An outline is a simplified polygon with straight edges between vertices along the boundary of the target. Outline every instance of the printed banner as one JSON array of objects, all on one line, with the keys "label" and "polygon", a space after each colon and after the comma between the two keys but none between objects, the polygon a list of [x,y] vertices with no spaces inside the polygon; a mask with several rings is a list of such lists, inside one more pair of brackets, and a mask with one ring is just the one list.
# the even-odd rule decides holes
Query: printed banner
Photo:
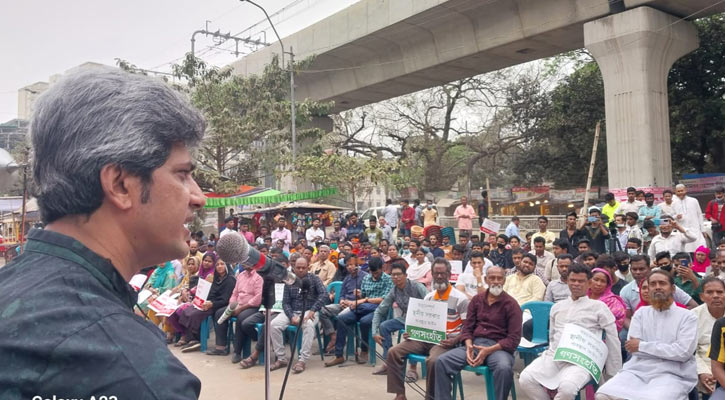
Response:
[{"label": "printed banner", "polygon": [[[656,203],[664,201],[663,194],[664,190],[668,189],[672,190],[672,188],[666,187],[637,187],[634,189],[643,191],[646,193],[653,193]],[[616,200],[621,202],[623,201],[627,201],[627,188],[614,188],[609,190],[615,197]]]},{"label": "printed banner", "polygon": [[597,335],[581,327],[574,324],[566,324],[556,351],[553,360],[567,362],[573,364],[585,369],[592,377],[596,382],[600,381],[601,375],[608,353],[608,349],[602,339],[601,334]]},{"label": "printed banner", "polygon": [[410,339],[423,342],[438,344],[442,340],[446,338],[447,302],[439,301],[427,301],[410,297],[408,305],[405,323],[405,327]]},{"label": "printed banner", "polygon": [[500,228],[501,224],[494,221],[486,218],[483,222],[480,228],[480,231],[490,235],[497,235]]},{"label": "printed banner", "polygon": [[199,279],[197,285],[196,292],[195,296],[193,300],[193,306],[201,311],[203,305],[206,301],[212,285],[210,282],[204,279]]}]

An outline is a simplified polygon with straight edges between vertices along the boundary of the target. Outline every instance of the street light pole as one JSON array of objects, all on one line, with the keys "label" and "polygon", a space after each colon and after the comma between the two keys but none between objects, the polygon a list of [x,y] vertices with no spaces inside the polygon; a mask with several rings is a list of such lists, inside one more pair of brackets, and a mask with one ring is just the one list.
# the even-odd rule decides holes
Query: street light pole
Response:
[{"label": "street light pole", "polygon": [[[285,52],[283,43],[270,17],[267,12],[263,7],[251,0],[240,0],[240,1],[249,3],[262,10],[265,15],[279,42],[282,51],[281,60],[282,69],[284,66],[284,57],[285,53],[290,55],[289,69],[290,75],[290,100],[291,122],[292,146],[292,169],[293,175],[296,170],[297,141],[296,134],[296,110],[294,86],[294,54],[291,45],[289,52]],[[296,180],[293,178],[293,185],[296,191]]]}]

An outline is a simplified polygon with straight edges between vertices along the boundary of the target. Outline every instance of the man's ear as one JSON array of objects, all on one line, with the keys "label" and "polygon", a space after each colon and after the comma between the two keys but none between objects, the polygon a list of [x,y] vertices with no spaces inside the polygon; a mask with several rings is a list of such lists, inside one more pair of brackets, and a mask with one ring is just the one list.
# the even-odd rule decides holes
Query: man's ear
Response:
[{"label": "man's ear", "polygon": [[121,210],[127,210],[131,208],[140,191],[140,178],[131,175],[119,166],[112,164],[108,164],[103,167],[100,172],[100,179],[101,185],[104,195],[104,199],[110,201],[112,205]]}]

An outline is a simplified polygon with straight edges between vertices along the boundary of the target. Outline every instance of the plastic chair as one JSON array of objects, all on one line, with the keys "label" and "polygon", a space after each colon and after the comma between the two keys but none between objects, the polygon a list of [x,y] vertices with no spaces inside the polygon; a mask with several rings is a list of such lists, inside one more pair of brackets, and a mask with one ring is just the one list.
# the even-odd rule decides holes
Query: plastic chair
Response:
[{"label": "plastic chair", "polygon": [[[334,290],[335,295],[333,304],[339,304],[341,293],[342,281],[335,281],[328,284],[327,289],[328,294]],[[326,346],[328,342],[326,337],[323,338],[319,328],[319,324],[315,326],[316,334],[317,339],[320,352],[323,362],[324,360],[324,351]]]},{"label": "plastic chair", "polygon": [[425,379],[427,374],[426,356],[418,354],[411,353],[406,356],[403,360],[402,370],[403,374],[403,379],[405,382],[405,376],[407,368],[407,362],[409,361],[412,363],[410,364],[419,363],[422,365],[422,378]]},{"label": "plastic chair", "polygon": [[521,307],[522,311],[529,310],[532,316],[533,324],[533,333],[531,341],[535,346],[531,348],[518,346],[517,350],[524,361],[525,365],[527,365],[548,348],[549,334],[549,316],[553,303],[540,301],[533,301],[525,303]]},{"label": "plastic chair", "polygon": [[212,316],[210,315],[202,321],[200,328],[200,352],[205,353],[207,349],[207,344],[210,333],[213,326]]},{"label": "plastic chair", "polygon": [[[486,389],[486,398],[489,400],[496,400],[495,394],[493,376],[491,370],[486,366],[473,367],[469,365],[466,365],[463,370],[466,371],[473,372],[484,377]],[[460,400],[464,399],[462,379],[461,373],[460,372],[454,376],[453,387],[453,394],[452,398],[455,400],[457,397],[457,393],[460,393]],[[511,393],[513,400],[516,400],[516,396],[515,385],[512,385],[511,389]]]}]

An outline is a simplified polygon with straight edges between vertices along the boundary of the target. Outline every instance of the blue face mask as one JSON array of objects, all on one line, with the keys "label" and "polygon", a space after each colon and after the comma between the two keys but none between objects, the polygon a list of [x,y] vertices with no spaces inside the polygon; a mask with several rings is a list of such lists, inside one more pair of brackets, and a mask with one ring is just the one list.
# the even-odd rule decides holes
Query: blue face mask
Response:
[{"label": "blue face mask", "polygon": [[333,250],[336,250],[338,247],[337,243],[331,243],[330,246]]},{"label": "blue face mask", "polygon": [[627,253],[631,256],[639,254],[638,253],[637,249],[627,249]]},{"label": "blue face mask", "polygon": [[429,250],[430,249],[426,246],[421,246],[421,249],[425,251],[423,252],[426,252],[426,254]]}]

